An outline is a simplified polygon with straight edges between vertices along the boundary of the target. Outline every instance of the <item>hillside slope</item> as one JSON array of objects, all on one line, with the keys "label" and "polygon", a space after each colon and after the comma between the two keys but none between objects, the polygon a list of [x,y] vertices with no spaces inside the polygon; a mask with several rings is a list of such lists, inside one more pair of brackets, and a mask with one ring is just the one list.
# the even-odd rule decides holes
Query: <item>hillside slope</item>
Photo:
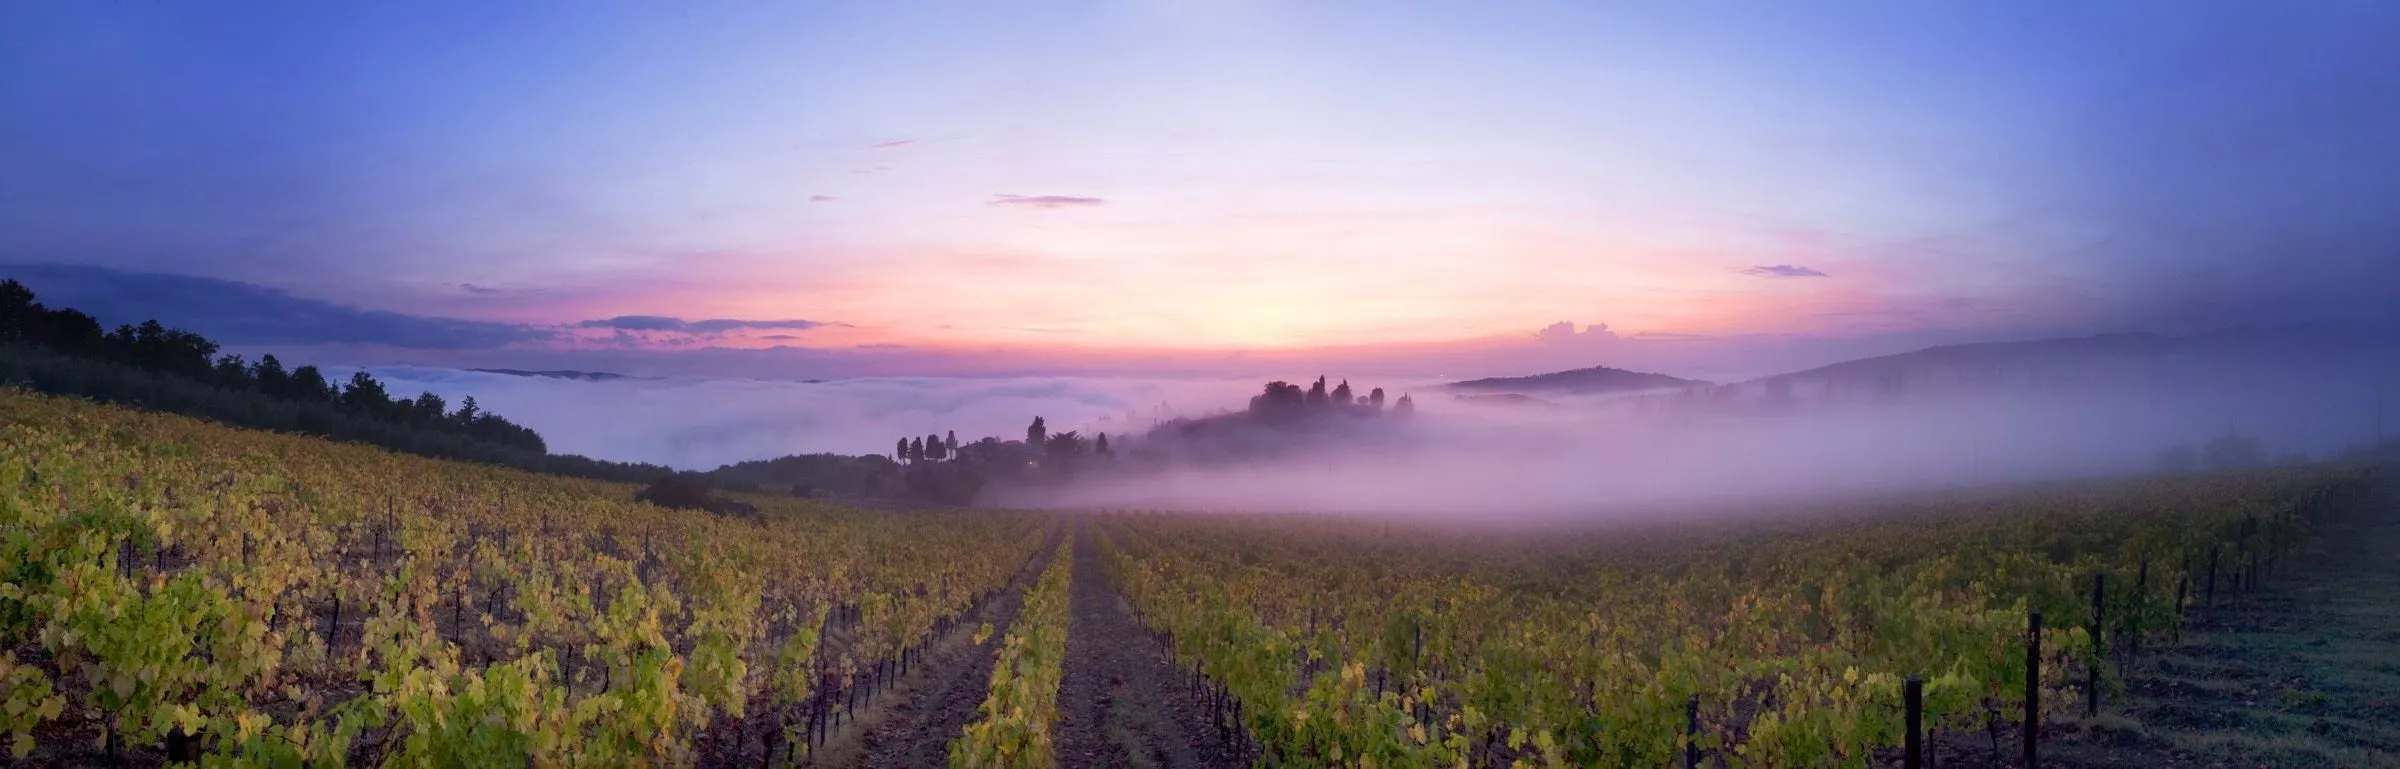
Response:
[{"label": "hillside slope", "polygon": [[1686,379],[1660,374],[1632,371],[1602,366],[1518,377],[1498,377],[1470,380],[1447,384],[1446,388],[1453,391],[1570,394],[1586,395],[1679,389],[1710,384],[1703,381]]}]

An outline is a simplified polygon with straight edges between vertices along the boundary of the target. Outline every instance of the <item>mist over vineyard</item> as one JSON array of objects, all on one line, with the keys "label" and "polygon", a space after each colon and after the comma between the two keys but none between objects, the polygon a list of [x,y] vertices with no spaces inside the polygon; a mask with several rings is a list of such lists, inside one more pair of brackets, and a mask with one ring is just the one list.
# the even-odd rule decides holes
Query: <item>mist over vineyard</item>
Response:
[{"label": "mist over vineyard", "polygon": [[1458,519],[1574,518],[1671,502],[1759,502],[1994,483],[2162,471],[2160,453],[2178,445],[2195,447],[2229,433],[2257,437],[2271,459],[2336,452],[2372,441],[2373,384],[2365,379],[2268,372],[2258,375],[2162,385],[2061,388],[2055,391],[1956,392],[1896,400],[1731,413],[1686,408],[1670,398],[1632,399],[1558,407],[1491,406],[1429,399],[1410,429],[1360,442],[1308,435],[1297,439],[1323,444],[1267,461],[1168,466],[1119,476],[1077,480],[1058,488],[1023,488],[1000,492],[993,504],[1078,507],[1420,514]]},{"label": "mist over vineyard", "polygon": [[[731,462],[819,452],[854,454],[888,452],[891,436],[954,429],[964,437],[1017,434],[1033,415],[1048,415],[1062,424],[1115,432],[1178,412],[1236,405],[1251,386],[1246,380],[1038,377],[948,378],[941,377],[871,378],[824,381],[692,377],[580,380],[412,366],[380,366],[367,369],[406,391],[426,390],[447,396],[472,394],[495,409],[526,416],[558,450],[596,457],[659,463],[685,470],[706,470]],[[595,412],[613,415],[609,420],[589,419]]]},{"label": "mist over vineyard", "polygon": [[0,767],[7,769],[622,769],[2220,769],[2400,768],[2400,98],[2400,3],[984,2],[261,3],[19,2],[0,5]]},{"label": "mist over vineyard", "polygon": [[[1126,458],[1059,483],[997,485],[982,503],[1009,506],[1380,513],[1479,519],[1574,518],[1633,508],[1719,509],[1710,505],[2158,471],[2165,451],[2233,434],[2257,438],[2268,461],[2338,452],[2371,441],[2379,369],[2391,365],[2391,346],[2379,342],[2269,355],[2251,350],[2166,357],[2119,353],[2001,366],[1912,366],[1902,379],[1850,374],[1761,379],[1708,391],[1604,395],[1544,394],[1514,402],[1452,397],[1438,381],[1401,382],[1388,389],[1417,395],[1418,415],[1403,428],[1381,423],[1328,424],[1295,430],[1257,427],[1252,442],[1275,451],[1243,450],[1201,461],[1175,454],[1151,463]],[[372,369],[399,388],[479,394],[483,402],[526,420],[562,449],[610,460],[658,462],[691,470],[781,454],[878,452],[889,435],[953,429],[966,438],[1013,435],[1034,415],[1046,416],[1055,429],[1114,434],[1124,455],[1145,445],[1142,435],[1161,422],[1237,410],[1255,381],[1105,378],[873,379],[813,382],[692,378],[579,380],[405,367]]]}]

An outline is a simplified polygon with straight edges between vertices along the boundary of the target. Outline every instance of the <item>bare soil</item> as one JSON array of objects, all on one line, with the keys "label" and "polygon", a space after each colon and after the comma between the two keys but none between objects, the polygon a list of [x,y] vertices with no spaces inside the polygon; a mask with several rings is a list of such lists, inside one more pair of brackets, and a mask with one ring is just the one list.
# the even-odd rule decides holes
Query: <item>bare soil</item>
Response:
[{"label": "bare soil", "polygon": [[1071,617],[1054,744],[1054,757],[1061,768],[1118,767],[1190,769],[1244,765],[1208,722],[1206,713],[1190,690],[1190,677],[1162,652],[1155,638],[1140,625],[1114,585],[1098,543],[1079,521],[1070,602]]},{"label": "bare soil", "polygon": [[[965,726],[981,718],[979,707],[987,695],[1000,644],[1022,608],[1024,594],[1050,562],[1059,542],[1054,536],[998,596],[942,637],[928,644],[923,663],[900,679],[823,744],[811,765],[865,767],[946,767],[948,745],[962,734]],[[989,623],[993,630],[980,644],[973,639],[981,623]]]}]

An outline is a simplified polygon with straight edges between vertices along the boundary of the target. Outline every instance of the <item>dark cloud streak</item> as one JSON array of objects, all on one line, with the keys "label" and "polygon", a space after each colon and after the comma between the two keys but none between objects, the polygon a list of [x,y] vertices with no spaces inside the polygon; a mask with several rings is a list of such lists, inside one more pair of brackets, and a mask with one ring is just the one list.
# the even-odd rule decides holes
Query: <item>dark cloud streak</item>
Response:
[{"label": "dark cloud streak", "polygon": [[1810,267],[1788,264],[1779,264],[1775,265],[1754,265],[1737,271],[1749,275],[1774,278],[1815,278],[1830,277],[1827,273]]},{"label": "dark cloud streak", "polygon": [[1094,197],[1058,195],[1029,196],[1009,194],[997,194],[986,204],[998,207],[1015,207],[1049,209],[1088,207],[1096,207],[1106,204],[1105,199]]},{"label": "dark cloud streak", "polygon": [[627,315],[603,319],[581,321],[575,325],[579,328],[601,328],[631,331],[674,332],[707,335],[719,334],[736,330],[806,330],[830,326],[841,327],[847,324],[795,319],[780,320],[712,319],[689,321],[669,316]]},{"label": "dark cloud streak", "polygon": [[482,350],[553,340],[561,336],[556,329],[520,324],[422,316],[360,308],[296,296],[279,289],[243,282],[191,276],[127,272],[77,265],[40,264],[0,266],[0,276],[21,279],[45,304],[84,310],[110,326],[154,319],[232,344],[362,344],[426,350]]},{"label": "dark cloud streak", "polygon": [[[618,345],[637,347],[649,342],[687,346],[698,340],[746,330],[796,331],[849,326],[843,323],[798,319],[685,319],[653,315],[627,315],[557,326],[446,318],[362,308],[296,296],[282,290],[245,282],[193,276],[131,272],[75,264],[0,265],[0,277],[20,279],[47,305],[84,310],[111,326],[155,319],[171,327],[186,328],[230,345],[357,345],[433,351],[495,350],[545,342],[573,341],[578,330],[606,329]],[[495,289],[459,284],[461,288],[476,294],[499,293]],[[791,334],[777,334],[771,338],[792,339]]]}]

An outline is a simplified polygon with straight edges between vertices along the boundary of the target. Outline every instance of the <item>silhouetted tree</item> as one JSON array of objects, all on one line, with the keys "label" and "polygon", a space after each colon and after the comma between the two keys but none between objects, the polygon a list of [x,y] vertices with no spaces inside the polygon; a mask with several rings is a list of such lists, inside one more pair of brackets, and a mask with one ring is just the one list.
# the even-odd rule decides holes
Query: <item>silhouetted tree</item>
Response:
[{"label": "silhouetted tree", "polygon": [[1328,402],[1329,396],[1327,391],[1325,378],[1321,375],[1306,392],[1305,401],[1309,406],[1321,406]]},{"label": "silhouetted tree", "polygon": [[340,405],[346,412],[363,415],[389,414],[389,397],[381,383],[364,371],[354,373],[341,395]]},{"label": "silhouetted tree", "polygon": [[314,365],[305,365],[291,373],[285,397],[292,400],[315,402],[335,402],[338,398],[339,394],[332,385]]},{"label": "silhouetted tree", "polygon": [[1105,432],[1102,432],[1097,435],[1094,449],[1094,453],[1101,456],[1112,456],[1108,438]]},{"label": "silhouetted tree", "polygon": [[38,323],[47,310],[34,301],[35,295],[30,289],[15,279],[0,280],[0,342],[11,342],[27,344],[40,344],[43,340],[39,338]]},{"label": "silhouetted tree", "polygon": [[417,426],[439,426],[446,415],[446,402],[437,395],[428,391],[422,393],[413,403],[411,423]]},{"label": "silhouetted tree", "polygon": [[926,453],[927,458],[932,461],[942,461],[948,457],[948,450],[941,436],[929,434],[925,437]]},{"label": "silhouetted tree", "polygon": [[923,462],[926,458],[926,453],[923,438],[916,438],[909,442],[908,458],[910,462]]},{"label": "silhouetted tree", "polygon": [[1075,456],[1082,453],[1084,442],[1080,435],[1074,430],[1049,436],[1043,445],[1045,454],[1051,457],[1063,458]]},{"label": "silhouetted tree", "polygon": [[948,453],[954,460],[958,458],[958,451],[960,446],[954,431],[946,431],[944,442]]},{"label": "silhouetted tree", "polygon": [[1408,395],[1404,394],[1393,405],[1392,412],[1395,416],[1406,417],[1412,415],[1415,407],[1412,398]]},{"label": "silhouetted tree", "polygon": [[104,354],[104,336],[98,321],[91,316],[73,309],[50,310],[35,319],[38,325],[31,333],[32,337],[44,340],[49,348],[63,354],[85,358],[101,358]]},{"label": "silhouetted tree", "polygon": [[1271,418],[1278,418],[1302,406],[1305,402],[1304,391],[1299,386],[1278,380],[1267,384],[1261,394],[1253,397],[1250,403],[1250,411]]},{"label": "silhouetted tree", "polygon": [[1026,443],[1031,446],[1044,446],[1048,434],[1043,417],[1036,416],[1026,431]]},{"label": "silhouetted tree", "polygon": [[1352,389],[1345,378],[1332,392],[1333,402],[1340,405],[1351,405],[1354,401]]},{"label": "silhouetted tree", "polygon": [[260,391],[271,397],[286,399],[293,399],[293,391],[291,378],[274,355],[266,354],[252,366],[251,375]]},{"label": "silhouetted tree", "polygon": [[211,373],[211,380],[219,386],[231,389],[250,389],[251,382],[248,376],[247,365],[241,355],[228,354],[218,358]]},{"label": "silhouetted tree", "polygon": [[906,462],[909,458],[909,439],[905,437],[897,440],[894,456],[894,460],[900,462]]},{"label": "silhouetted tree", "polygon": [[1367,397],[1370,406],[1377,410],[1382,410],[1385,400],[1385,394],[1383,389],[1379,387],[1372,389]]}]

